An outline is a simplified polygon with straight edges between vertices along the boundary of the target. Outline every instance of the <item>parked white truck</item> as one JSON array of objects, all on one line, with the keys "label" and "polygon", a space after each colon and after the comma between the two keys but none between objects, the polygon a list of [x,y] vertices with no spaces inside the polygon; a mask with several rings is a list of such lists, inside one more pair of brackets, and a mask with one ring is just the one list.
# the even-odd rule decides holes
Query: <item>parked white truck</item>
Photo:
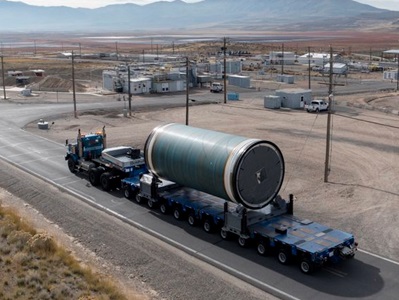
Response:
[{"label": "parked white truck", "polygon": [[217,93],[222,92],[223,90],[223,85],[221,83],[217,82],[213,82],[210,87],[210,92]]},{"label": "parked white truck", "polygon": [[307,112],[314,112],[327,111],[329,106],[328,103],[323,100],[312,100],[310,104],[305,105],[305,108]]}]

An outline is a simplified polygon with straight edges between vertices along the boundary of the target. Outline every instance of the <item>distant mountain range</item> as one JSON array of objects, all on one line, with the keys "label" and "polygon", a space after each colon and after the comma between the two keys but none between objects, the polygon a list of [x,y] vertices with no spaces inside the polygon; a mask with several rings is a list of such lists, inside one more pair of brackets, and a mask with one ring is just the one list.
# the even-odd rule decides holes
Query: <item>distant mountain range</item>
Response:
[{"label": "distant mountain range", "polygon": [[337,30],[365,26],[365,22],[385,23],[398,29],[399,12],[380,9],[350,0],[208,0],[195,3],[188,3],[178,0],[171,2],[157,2],[143,6],[132,4],[111,5],[96,9],[33,6],[18,2],[0,0],[0,31],[24,31],[28,32],[41,31],[119,32],[155,30],[163,29],[168,30],[186,30],[212,28],[217,28],[243,30],[261,30],[265,31],[280,30]]}]

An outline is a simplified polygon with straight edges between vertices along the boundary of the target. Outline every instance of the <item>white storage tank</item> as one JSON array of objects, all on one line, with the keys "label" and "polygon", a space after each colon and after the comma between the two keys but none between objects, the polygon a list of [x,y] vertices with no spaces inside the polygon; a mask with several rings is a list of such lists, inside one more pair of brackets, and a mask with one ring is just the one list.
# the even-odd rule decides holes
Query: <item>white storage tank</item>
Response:
[{"label": "white storage tank", "polygon": [[277,81],[280,82],[281,82],[289,84],[293,84],[294,82],[294,77],[293,75],[289,75],[279,74],[277,77]]}]

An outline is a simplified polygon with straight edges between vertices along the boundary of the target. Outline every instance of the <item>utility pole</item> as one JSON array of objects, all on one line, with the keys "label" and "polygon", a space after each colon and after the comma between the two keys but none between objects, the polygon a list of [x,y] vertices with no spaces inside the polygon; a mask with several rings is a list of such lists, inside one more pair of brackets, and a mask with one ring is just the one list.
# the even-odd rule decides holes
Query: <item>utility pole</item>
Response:
[{"label": "utility pole", "polygon": [[5,81],[5,75],[4,64],[3,55],[1,55],[1,60],[2,76],[3,88],[4,100],[8,99],[6,97]]},{"label": "utility pole", "polygon": [[82,56],[82,51],[81,44],[79,41],[79,53],[80,59]]},{"label": "utility pole", "polygon": [[282,45],[282,55],[281,70],[281,75],[284,75],[284,42]]},{"label": "utility pole", "polygon": [[71,56],[72,62],[72,83],[73,95],[74,111],[74,117],[77,118],[76,100],[76,98],[75,84],[75,80],[74,63],[74,51],[72,51],[72,58]]},{"label": "utility pole", "polygon": [[397,54],[397,69],[398,67],[397,74],[397,85],[396,90],[398,93],[399,87],[399,54]]},{"label": "utility pole", "polygon": [[189,59],[190,58],[186,57],[186,121],[185,123],[188,127],[189,123]]},{"label": "utility pole", "polygon": [[115,44],[115,48],[117,60],[119,60],[118,47],[118,43],[116,40]]},{"label": "utility pole", "polygon": [[36,56],[37,51],[36,44],[36,40],[34,40],[34,56]]},{"label": "utility pole", "polygon": [[329,164],[330,154],[331,130],[331,113],[333,94],[333,51],[331,45],[330,48],[330,62],[329,79],[328,104],[327,126],[326,145],[325,167],[324,178],[324,182],[328,182],[328,179],[330,168]]},{"label": "utility pole", "polygon": [[224,89],[223,87],[224,93],[224,104],[228,103],[227,102],[227,75],[226,71],[227,67],[226,56],[226,37],[224,37],[223,55],[224,59],[223,58],[224,66],[223,76],[224,82]]},{"label": "utility pole", "polygon": [[128,69],[128,93],[129,109],[129,115],[131,118],[132,114],[131,99],[132,99],[131,90],[130,73],[131,75],[130,70],[130,66],[129,63],[127,67]]},{"label": "utility pole", "polygon": [[144,57],[142,57],[143,61],[141,62],[145,63],[145,51],[143,48],[142,52],[142,56]]},{"label": "utility pole", "polygon": [[311,87],[311,70],[310,55],[310,47],[308,47],[308,73],[309,71],[308,76],[308,88],[310,91]]}]

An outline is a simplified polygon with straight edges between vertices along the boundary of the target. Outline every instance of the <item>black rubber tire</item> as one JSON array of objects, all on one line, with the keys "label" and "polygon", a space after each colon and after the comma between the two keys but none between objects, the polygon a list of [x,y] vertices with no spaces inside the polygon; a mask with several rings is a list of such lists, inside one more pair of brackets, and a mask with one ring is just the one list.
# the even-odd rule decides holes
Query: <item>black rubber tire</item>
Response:
[{"label": "black rubber tire", "polygon": [[286,265],[290,263],[291,261],[291,257],[289,253],[284,249],[280,249],[277,254],[277,258],[278,260],[281,264]]},{"label": "black rubber tire", "polygon": [[195,214],[194,213],[190,213],[188,216],[188,219],[187,220],[189,225],[194,227],[195,225],[196,227],[197,221],[195,217]]},{"label": "black rubber tire", "polygon": [[166,214],[164,215],[168,214],[169,210],[166,204],[167,203],[161,203],[159,208],[162,214]]},{"label": "black rubber tire", "polygon": [[264,242],[262,241],[258,241],[257,243],[256,250],[257,248],[257,253],[262,256],[264,256],[268,255],[268,248],[266,247]]},{"label": "black rubber tire", "polygon": [[300,269],[302,273],[306,274],[310,274],[314,272],[315,268],[314,264],[308,259],[306,258],[302,259],[301,258],[300,265]]},{"label": "black rubber tire", "polygon": [[175,207],[173,211],[173,215],[176,220],[181,220],[182,218],[182,212],[180,208],[176,207]]},{"label": "black rubber tire", "polygon": [[155,202],[153,200],[149,199],[147,201],[147,205],[150,209],[154,209],[155,207]]},{"label": "black rubber tire", "polygon": [[76,164],[72,157],[69,157],[68,161],[67,164],[68,162],[68,167],[71,173],[75,173],[77,172],[76,168]]},{"label": "black rubber tire", "polygon": [[101,174],[100,179],[101,186],[104,191],[108,191],[111,190],[112,185],[111,180],[111,174],[108,172],[104,172],[106,173]]},{"label": "black rubber tire", "polygon": [[229,240],[231,236],[231,233],[227,231],[222,228],[220,231],[220,235],[223,240]]},{"label": "black rubber tire", "polygon": [[213,231],[214,227],[213,222],[208,218],[206,218],[203,223],[203,228],[205,232],[210,233]]},{"label": "black rubber tire", "polygon": [[238,244],[241,245],[239,246],[244,248],[247,247],[248,243],[248,239],[243,238],[239,236],[237,242],[238,240]]},{"label": "black rubber tire", "polygon": [[123,189],[124,197],[128,199],[133,199],[134,193],[132,191],[130,186],[126,185]]},{"label": "black rubber tire", "polygon": [[88,174],[89,180],[92,186],[96,186],[99,185],[100,181],[100,178],[99,171],[96,167],[89,169],[89,173]]},{"label": "black rubber tire", "polygon": [[135,199],[136,203],[141,204],[142,202],[142,196],[141,198],[140,194],[136,194]]}]

